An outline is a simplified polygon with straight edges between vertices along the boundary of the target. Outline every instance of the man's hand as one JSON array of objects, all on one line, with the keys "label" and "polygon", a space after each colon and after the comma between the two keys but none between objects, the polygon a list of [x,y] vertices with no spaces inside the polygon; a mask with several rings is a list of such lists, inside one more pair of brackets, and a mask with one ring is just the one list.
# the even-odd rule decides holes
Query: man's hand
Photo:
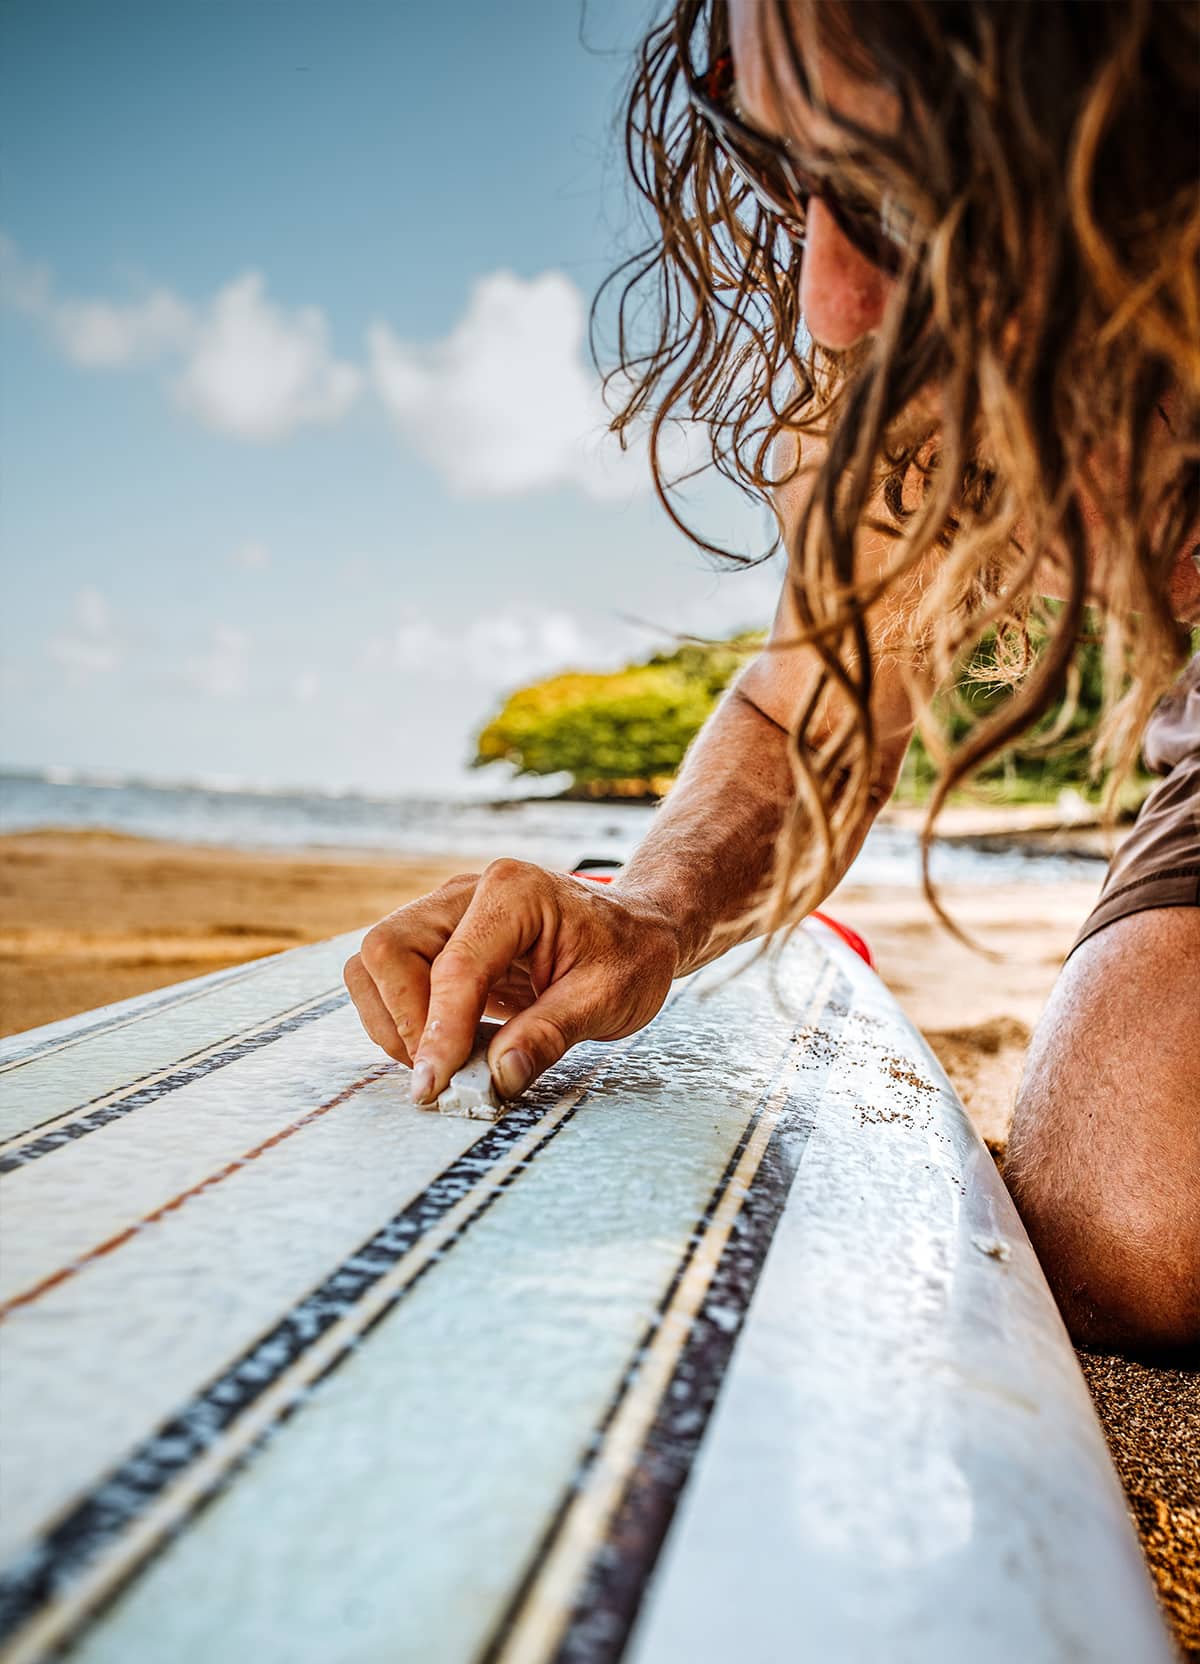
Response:
[{"label": "man's hand", "polygon": [[681,959],[674,932],[664,916],[607,888],[514,860],[498,860],[479,875],[461,875],[429,895],[394,912],[371,929],[345,968],[345,981],[367,1034],[392,1057],[413,1067],[413,1102],[432,1103],[467,1059],[482,1015],[508,1018],[489,1051],[489,1067],[503,1095],[514,1098],[579,1040],[623,1038],[646,1025],[661,1007]]}]

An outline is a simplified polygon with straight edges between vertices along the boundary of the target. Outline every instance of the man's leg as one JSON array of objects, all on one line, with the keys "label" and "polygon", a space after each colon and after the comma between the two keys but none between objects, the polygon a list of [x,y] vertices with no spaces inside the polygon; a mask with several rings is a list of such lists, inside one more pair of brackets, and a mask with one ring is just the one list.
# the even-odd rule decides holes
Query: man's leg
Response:
[{"label": "man's leg", "polygon": [[1006,1178],[1074,1339],[1089,1346],[1147,1354],[1200,1351],[1200,907],[1166,906],[1122,916],[1087,938],[1068,959],[1033,1038],[1017,1103],[1005,1168]]}]

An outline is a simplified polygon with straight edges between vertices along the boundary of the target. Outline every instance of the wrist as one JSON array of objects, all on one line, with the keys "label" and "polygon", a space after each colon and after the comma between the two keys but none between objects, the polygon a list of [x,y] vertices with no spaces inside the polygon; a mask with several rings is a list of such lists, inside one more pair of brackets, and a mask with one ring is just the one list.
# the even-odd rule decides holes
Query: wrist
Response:
[{"label": "wrist", "polygon": [[679,884],[646,881],[634,875],[623,874],[607,887],[607,895],[642,926],[660,939],[666,938],[674,961],[672,979],[691,970],[700,962],[699,941],[707,938],[708,930],[701,928],[686,905]]}]

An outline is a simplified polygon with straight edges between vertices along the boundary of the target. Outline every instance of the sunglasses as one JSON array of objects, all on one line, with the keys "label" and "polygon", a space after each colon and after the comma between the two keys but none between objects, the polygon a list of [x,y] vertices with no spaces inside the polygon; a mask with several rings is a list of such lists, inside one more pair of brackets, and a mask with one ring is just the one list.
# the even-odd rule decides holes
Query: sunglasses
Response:
[{"label": "sunglasses", "polygon": [[689,83],[690,104],[709,126],[723,156],[762,207],[800,248],[807,236],[807,209],[812,198],[820,200],[849,242],[874,265],[888,274],[896,274],[903,261],[908,240],[902,227],[888,221],[887,204],[871,205],[836,189],[829,180],[798,160],[787,140],[770,137],[748,124],[738,109],[732,56],[725,52],[699,78]]}]

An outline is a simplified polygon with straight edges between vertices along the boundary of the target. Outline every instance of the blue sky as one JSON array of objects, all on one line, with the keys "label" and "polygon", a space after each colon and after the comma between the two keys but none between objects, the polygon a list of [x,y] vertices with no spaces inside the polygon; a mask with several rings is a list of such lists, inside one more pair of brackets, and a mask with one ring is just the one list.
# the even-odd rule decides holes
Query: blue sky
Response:
[{"label": "blue sky", "polygon": [[[472,734],[507,687],[560,667],[614,664],[656,642],[628,614],[670,629],[718,633],[767,620],[773,580],[768,572],[717,577],[653,502],[644,457],[610,457],[581,327],[593,290],[632,236],[614,120],[632,49],[654,8],[639,0],[538,0],[422,6],[398,0],[105,0],[1,0],[0,15],[2,490],[0,536],[5,568],[2,764],[399,792],[461,790]],[[706,521],[745,548],[762,546],[764,517],[724,488],[701,494]]]}]

